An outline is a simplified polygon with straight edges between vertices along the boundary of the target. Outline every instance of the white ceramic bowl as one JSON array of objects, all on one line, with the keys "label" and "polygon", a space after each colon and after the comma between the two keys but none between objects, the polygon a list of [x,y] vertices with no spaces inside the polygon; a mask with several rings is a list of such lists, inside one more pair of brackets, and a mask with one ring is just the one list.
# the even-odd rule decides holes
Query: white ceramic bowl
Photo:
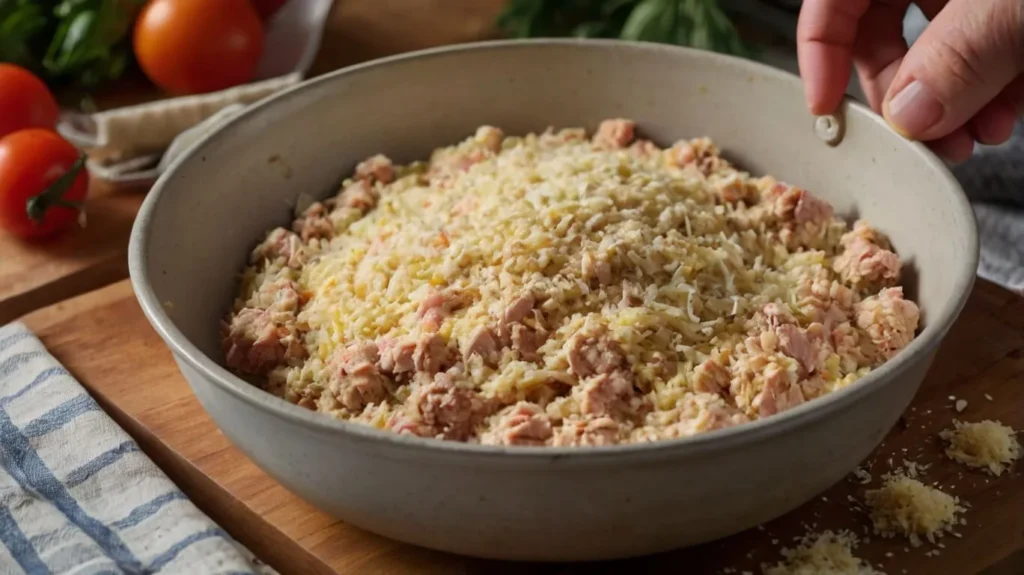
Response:
[{"label": "white ceramic bowl", "polygon": [[[940,342],[964,304],[975,277],[977,242],[972,210],[945,166],[923,147],[898,137],[876,116],[857,104],[845,104],[845,139],[835,148],[816,137],[798,78],[748,61],[661,45],[568,40],[486,43],[419,52],[354,67],[307,82],[252,108],[178,160],[150,192],[132,232],[130,274],[144,312],[170,348],[196,395],[224,433],[265,471],[306,500],[344,520],[394,539],[457,553],[496,558],[542,560],[591,560],[639,555],[686,546],[729,535],[786,513],[837,482],[873,450],[908,404],[924,376]],[[400,163],[422,158],[433,148],[460,140],[482,124],[498,125],[512,135],[553,125],[594,127],[602,118],[634,118],[645,135],[664,145],[683,137],[710,136],[741,166],[806,187],[835,205],[840,213],[865,217],[889,234],[908,265],[908,291],[923,309],[924,327],[917,339],[896,358],[851,387],[765,420],[688,439],[601,448],[502,448],[400,436],[344,422],[291,405],[248,384],[223,368],[218,323],[228,309],[249,251],[267,229],[287,222],[300,194],[327,195],[359,160],[381,151]]]}]

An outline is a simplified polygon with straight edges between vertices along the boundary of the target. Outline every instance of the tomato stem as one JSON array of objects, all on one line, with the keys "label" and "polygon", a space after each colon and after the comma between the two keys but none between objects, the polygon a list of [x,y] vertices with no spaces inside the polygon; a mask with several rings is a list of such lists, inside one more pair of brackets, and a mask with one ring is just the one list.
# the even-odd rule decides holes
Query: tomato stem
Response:
[{"label": "tomato stem", "polygon": [[35,222],[40,223],[49,209],[53,207],[64,207],[78,210],[82,209],[82,203],[67,200],[63,197],[70,189],[85,166],[86,158],[85,154],[81,154],[68,171],[64,174],[45,190],[39,194],[31,197],[26,202],[26,212],[29,218]]}]

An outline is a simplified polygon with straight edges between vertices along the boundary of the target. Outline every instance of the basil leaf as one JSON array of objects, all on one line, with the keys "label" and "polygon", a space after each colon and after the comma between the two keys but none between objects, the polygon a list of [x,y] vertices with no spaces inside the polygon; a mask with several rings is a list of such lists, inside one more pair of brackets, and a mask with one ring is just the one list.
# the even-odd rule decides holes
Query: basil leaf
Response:
[{"label": "basil leaf", "polygon": [[674,4],[672,0],[668,2],[661,0],[644,0],[634,8],[620,33],[620,38],[627,40],[642,41],[658,41],[666,37],[671,25],[671,14]]},{"label": "basil leaf", "polygon": [[584,22],[574,27],[572,34],[574,37],[583,38],[600,38],[606,36],[608,27],[607,23],[598,21],[590,21],[588,22]]},{"label": "basil leaf", "polygon": [[46,29],[48,22],[47,11],[49,7],[46,2],[38,2],[34,0],[0,0],[0,62],[8,62],[17,64],[33,70],[38,70],[38,64],[34,56],[34,39]]}]

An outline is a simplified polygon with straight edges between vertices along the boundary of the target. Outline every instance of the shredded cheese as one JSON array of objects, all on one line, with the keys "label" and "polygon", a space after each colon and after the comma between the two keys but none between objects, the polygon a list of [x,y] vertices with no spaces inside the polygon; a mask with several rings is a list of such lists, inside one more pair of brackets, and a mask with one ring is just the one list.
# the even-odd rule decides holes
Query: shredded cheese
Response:
[{"label": "shredded cheese", "polygon": [[913,546],[920,546],[922,537],[932,543],[946,532],[950,531],[957,522],[957,514],[963,511],[958,499],[936,488],[927,485],[902,473],[887,475],[881,488],[867,491],[865,495],[866,502],[870,508],[870,516],[875,533],[883,537],[903,536],[908,538]]},{"label": "shredded cheese", "polygon": [[825,531],[819,534],[813,534],[803,537],[796,548],[785,549],[781,552],[785,560],[773,566],[763,566],[764,575],[833,575],[837,574],[860,575],[884,575],[866,562],[854,556],[852,551],[858,544],[857,538],[854,534],[844,531],[839,532]]},{"label": "shredded cheese", "polygon": [[1016,431],[1000,422],[989,420],[978,422],[966,422],[954,421],[954,428],[942,431],[939,436],[950,444],[945,452],[948,457],[969,467],[981,469],[995,476],[1000,475],[1021,456],[1021,447],[1016,437]]}]

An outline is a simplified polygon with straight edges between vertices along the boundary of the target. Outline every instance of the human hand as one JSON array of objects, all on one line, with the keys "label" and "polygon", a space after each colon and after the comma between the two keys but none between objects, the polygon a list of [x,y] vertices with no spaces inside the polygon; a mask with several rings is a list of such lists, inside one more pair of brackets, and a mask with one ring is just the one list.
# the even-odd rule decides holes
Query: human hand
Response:
[{"label": "human hand", "polygon": [[843,98],[853,64],[870,105],[883,115],[894,129],[907,138],[926,142],[939,154],[955,162],[969,158],[975,142],[995,144],[1007,141],[1024,106],[1024,0],[915,0],[930,23],[910,49],[903,38],[903,19],[912,0],[804,0],[798,23],[798,59],[808,105],[814,115],[833,113]]}]

